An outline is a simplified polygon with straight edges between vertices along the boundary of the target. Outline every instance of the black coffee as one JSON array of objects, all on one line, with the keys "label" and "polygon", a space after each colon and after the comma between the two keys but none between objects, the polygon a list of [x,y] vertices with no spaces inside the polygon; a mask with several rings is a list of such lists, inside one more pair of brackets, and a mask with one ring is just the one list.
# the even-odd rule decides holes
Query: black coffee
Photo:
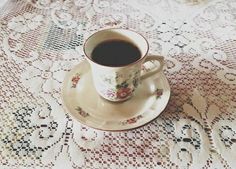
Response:
[{"label": "black coffee", "polygon": [[136,61],[141,58],[141,53],[139,49],[133,44],[129,42],[121,40],[108,40],[110,41],[105,41],[97,45],[92,52],[92,60],[99,64],[107,66],[113,66],[115,67],[127,65]]}]

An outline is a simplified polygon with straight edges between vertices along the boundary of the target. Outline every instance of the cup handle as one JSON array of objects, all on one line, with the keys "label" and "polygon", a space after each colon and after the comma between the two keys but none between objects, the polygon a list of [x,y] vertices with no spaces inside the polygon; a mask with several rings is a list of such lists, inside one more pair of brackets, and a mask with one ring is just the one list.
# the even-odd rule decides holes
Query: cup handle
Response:
[{"label": "cup handle", "polygon": [[149,61],[157,60],[159,62],[160,66],[158,68],[154,68],[154,70],[151,70],[145,73],[141,74],[141,80],[143,80],[155,74],[160,72],[163,68],[164,64],[164,57],[162,56],[152,55],[151,55],[147,56],[147,57],[143,63],[144,64]]}]

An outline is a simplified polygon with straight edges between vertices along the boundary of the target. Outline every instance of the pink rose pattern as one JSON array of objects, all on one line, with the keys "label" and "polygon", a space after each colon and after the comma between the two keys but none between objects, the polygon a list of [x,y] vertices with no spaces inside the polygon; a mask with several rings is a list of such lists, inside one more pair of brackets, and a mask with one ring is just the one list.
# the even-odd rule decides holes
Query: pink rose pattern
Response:
[{"label": "pink rose pattern", "polygon": [[[108,88],[104,87],[102,91],[102,94],[106,96],[105,98],[110,98],[108,99],[116,101],[119,100],[125,100],[125,99],[130,97],[135,89],[137,88],[140,81],[139,74],[140,76],[140,70],[138,70],[131,74],[130,74],[129,78],[124,80],[120,83],[115,86],[115,88]],[[110,84],[108,85],[113,85],[111,82],[113,77],[108,77],[105,79],[103,78],[105,83]],[[121,79],[123,75],[119,75],[117,72],[115,79],[121,81]]]},{"label": "pink rose pattern", "polygon": [[135,123],[140,119],[144,117],[142,115],[138,115],[138,116],[128,119],[122,122],[122,125],[133,124]]},{"label": "pink rose pattern", "polygon": [[76,74],[72,79],[71,81],[72,83],[72,88],[76,88],[76,86],[80,79],[80,74]]},{"label": "pink rose pattern", "polygon": [[156,99],[160,98],[161,97],[163,93],[163,89],[156,89],[155,93],[156,97]]},{"label": "pink rose pattern", "polygon": [[89,116],[90,115],[81,108],[82,107],[77,107],[76,109],[79,114],[83,117],[85,118]]}]

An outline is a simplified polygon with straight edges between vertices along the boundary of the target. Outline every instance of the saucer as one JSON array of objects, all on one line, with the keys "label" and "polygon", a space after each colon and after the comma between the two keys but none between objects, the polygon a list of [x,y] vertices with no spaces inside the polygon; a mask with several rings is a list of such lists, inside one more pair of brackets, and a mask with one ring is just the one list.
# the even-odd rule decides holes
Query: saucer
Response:
[{"label": "saucer", "polygon": [[104,99],[96,92],[93,82],[89,63],[87,61],[83,61],[76,66],[69,72],[67,74],[63,82],[62,93],[62,97],[63,105],[68,113],[76,119],[81,123],[87,126],[97,129],[109,131],[118,131],[131,129],[136,128],[142,126],[151,121],[155,119],[165,108],[169,100],[170,96],[170,87],[168,82],[163,72],[156,76],[153,76],[142,81],[136,90],[132,98],[124,102],[111,102]]}]

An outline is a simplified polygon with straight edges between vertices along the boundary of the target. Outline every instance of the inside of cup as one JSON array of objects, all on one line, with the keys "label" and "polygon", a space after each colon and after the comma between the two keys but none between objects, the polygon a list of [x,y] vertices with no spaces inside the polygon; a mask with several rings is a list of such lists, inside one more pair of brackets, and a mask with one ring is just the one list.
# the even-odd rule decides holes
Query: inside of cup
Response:
[{"label": "inside of cup", "polygon": [[141,58],[143,58],[146,54],[148,50],[148,44],[145,38],[139,34],[135,32],[129,30],[121,29],[107,29],[109,30],[104,30],[97,32],[88,38],[84,45],[84,50],[86,55],[91,59],[91,55],[95,47],[102,42],[110,40],[123,40],[131,43],[138,47],[141,53]]}]

